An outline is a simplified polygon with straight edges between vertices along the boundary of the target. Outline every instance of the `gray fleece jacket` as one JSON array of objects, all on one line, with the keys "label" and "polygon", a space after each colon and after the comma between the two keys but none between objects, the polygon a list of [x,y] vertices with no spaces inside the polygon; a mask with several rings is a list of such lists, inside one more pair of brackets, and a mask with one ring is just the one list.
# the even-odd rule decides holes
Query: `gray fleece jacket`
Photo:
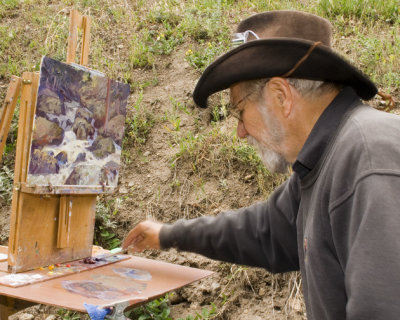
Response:
[{"label": "gray fleece jacket", "polygon": [[263,267],[272,272],[281,272],[301,270],[308,319],[386,319],[400,319],[400,117],[379,111],[362,104],[352,88],[345,88],[326,109],[315,125],[293,166],[294,174],[272,194],[267,201],[234,211],[222,213],[216,217],[203,217],[192,220],[181,220],[171,225],[165,225],[159,234],[162,248],[175,247],[181,250],[196,252],[215,259],[253,266]]}]

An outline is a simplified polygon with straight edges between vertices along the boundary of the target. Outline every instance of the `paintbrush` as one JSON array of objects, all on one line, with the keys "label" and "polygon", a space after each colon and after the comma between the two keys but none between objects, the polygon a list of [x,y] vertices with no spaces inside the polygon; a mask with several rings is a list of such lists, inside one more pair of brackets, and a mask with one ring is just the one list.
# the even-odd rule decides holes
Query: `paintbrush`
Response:
[{"label": "paintbrush", "polygon": [[110,252],[96,256],[95,256],[92,258],[99,259],[106,259],[113,256],[120,254],[127,254],[128,252],[128,248],[126,249],[121,248],[123,247],[117,247],[119,248],[115,248],[111,250],[110,251]]}]

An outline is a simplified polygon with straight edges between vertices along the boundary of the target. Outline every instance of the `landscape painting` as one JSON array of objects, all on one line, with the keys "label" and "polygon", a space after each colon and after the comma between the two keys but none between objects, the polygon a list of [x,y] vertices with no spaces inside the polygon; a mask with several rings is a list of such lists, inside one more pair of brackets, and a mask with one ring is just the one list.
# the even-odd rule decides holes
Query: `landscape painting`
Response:
[{"label": "landscape painting", "polygon": [[112,80],[102,73],[88,69],[78,65],[69,65],[44,56],[41,65],[36,109],[33,127],[27,184],[32,186],[59,185],[100,186],[117,186],[121,152],[125,121],[127,100],[130,90],[129,85]]}]

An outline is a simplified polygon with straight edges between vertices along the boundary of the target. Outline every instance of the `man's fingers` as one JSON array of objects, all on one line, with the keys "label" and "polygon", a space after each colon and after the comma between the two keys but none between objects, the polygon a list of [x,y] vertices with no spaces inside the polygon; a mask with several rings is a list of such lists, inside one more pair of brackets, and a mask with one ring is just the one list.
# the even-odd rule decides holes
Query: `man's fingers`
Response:
[{"label": "man's fingers", "polygon": [[143,233],[142,228],[139,226],[137,226],[129,232],[123,243],[123,248],[126,249],[131,246],[136,244],[144,239],[145,237]]},{"label": "man's fingers", "polygon": [[146,249],[160,249],[159,238],[159,233],[162,225],[163,224],[148,220],[140,223],[129,232],[126,238],[123,242],[122,247],[125,249],[130,248],[134,252],[138,252],[142,251]]}]

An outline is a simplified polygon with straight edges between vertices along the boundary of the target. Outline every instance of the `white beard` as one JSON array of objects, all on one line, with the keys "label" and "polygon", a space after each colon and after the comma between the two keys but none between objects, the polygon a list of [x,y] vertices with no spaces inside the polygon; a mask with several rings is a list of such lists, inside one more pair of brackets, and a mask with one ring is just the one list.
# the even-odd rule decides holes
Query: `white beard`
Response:
[{"label": "white beard", "polygon": [[247,138],[248,142],[256,148],[262,161],[268,170],[272,173],[286,173],[288,170],[289,164],[285,158],[280,154],[267,148],[259,142],[252,136],[248,135]]}]

